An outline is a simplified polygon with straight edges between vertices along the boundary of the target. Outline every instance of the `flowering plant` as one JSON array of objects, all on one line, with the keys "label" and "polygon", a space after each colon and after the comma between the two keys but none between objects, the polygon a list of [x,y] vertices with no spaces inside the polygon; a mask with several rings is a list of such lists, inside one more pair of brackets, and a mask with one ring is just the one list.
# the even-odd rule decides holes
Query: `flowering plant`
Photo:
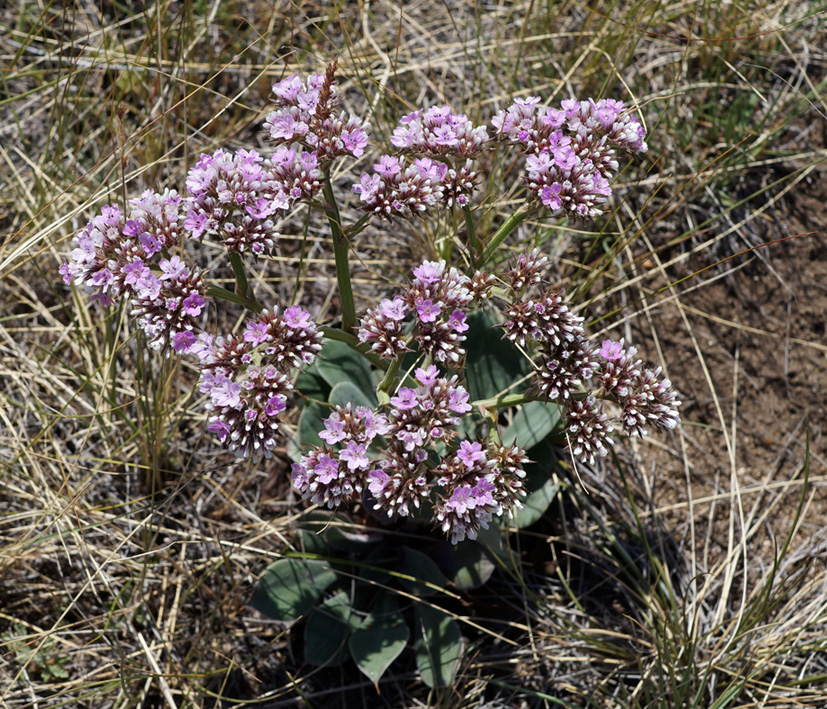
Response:
[{"label": "flowering plant", "polygon": [[[558,109],[541,106],[539,98],[518,99],[491,119],[490,131],[442,105],[404,115],[390,140],[396,153],[383,155],[352,187],[364,216],[351,225],[343,224],[330,176],[335,161],[362,156],[369,144],[368,123],[339,110],[334,64],[322,75],[287,78],[273,86],[276,106],[264,123],[274,151],[266,156],[251,149],[202,155],[187,176],[185,193],[148,191],[124,208],[108,206],[74,237],[70,259],[60,267],[65,280],[84,287],[102,306],[123,299],[152,349],[197,360],[202,370],[197,385],[209,414],[207,427],[230,452],[251,458],[270,457],[281,444],[280,425],[295,390],[317,402],[304,405],[293,451],[292,483],[307,500],[331,508],[358,502],[381,522],[416,518],[440,529],[454,545],[474,539],[497,518],[518,515],[525,499],[532,448],[552,436],[576,459],[590,464],[610,450],[614,429],[643,436],[648,426],[671,429],[678,423],[677,396],[659,369],[646,366],[622,340],[594,344],[562,289],[543,286],[544,256],[535,248],[498,271],[490,267],[501,245],[525,218],[539,209],[558,216],[592,218],[601,213],[619,169],[618,152],[645,153],[645,130],[621,101],[563,101]],[[265,308],[256,297],[246,275],[244,257],[264,259],[278,248],[277,218],[301,205],[323,210],[330,226],[341,308],[341,327],[321,327],[301,305]],[[405,287],[357,317],[350,277],[349,241],[375,219],[422,218],[437,210],[461,211],[467,233],[462,266],[450,263],[450,252],[417,265]],[[490,235],[477,234],[472,200],[482,177],[476,159],[499,142],[516,146],[524,157],[527,200]],[[186,262],[186,244],[207,239],[223,243],[237,283],[233,292],[211,283],[207,272]],[[207,303],[223,300],[243,305],[252,315],[240,333],[218,336],[208,331]],[[294,610],[273,612],[272,604],[291,584],[283,567],[271,569],[259,590],[259,605],[286,620]],[[331,582],[326,569],[308,572],[318,596]]]}]

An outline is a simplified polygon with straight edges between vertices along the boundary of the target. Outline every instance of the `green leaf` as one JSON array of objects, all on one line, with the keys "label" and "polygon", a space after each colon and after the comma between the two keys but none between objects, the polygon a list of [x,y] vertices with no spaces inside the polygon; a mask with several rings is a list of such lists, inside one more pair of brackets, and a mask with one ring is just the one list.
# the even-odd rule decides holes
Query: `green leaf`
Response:
[{"label": "green leaf", "polygon": [[310,369],[302,371],[295,380],[294,387],[297,393],[293,398],[298,406],[302,408],[309,404],[308,399],[320,402],[327,402],[331,387],[323,377]]},{"label": "green leaf", "polygon": [[447,541],[440,544],[433,550],[433,557],[450,581],[458,588],[462,590],[470,590],[484,585],[490,578],[494,570],[495,566],[486,554],[482,545],[476,541],[466,540],[455,545]]},{"label": "green leaf", "polygon": [[513,383],[528,373],[530,365],[526,358],[510,341],[502,338],[502,330],[494,328],[494,321],[489,313],[480,311],[469,316],[467,322],[469,326],[464,345],[467,351],[466,370],[467,387],[472,400],[492,398],[509,388]]},{"label": "green leaf", "polygon": [[308,545],[304,548],[321,554],[325,550],[330,549],[352,553],[366,553],[383,541],[383,535],[364,531],[353,523],[349,516],[343,513],[323,510],[316,510],[303,515],[298,522],[301,539]]},{"label": "green leaf", "polygon": [[256,585],[250,603],[258,611],[271,618],[281,621],[292,621],[307,613],[328,586],[337,580],[336,574],[327,562],[316,560],[294,559],[280,559],[269,566]]},{"label": "green leaf", "polygon": [[484,548],[490,559],[498,559],[502,562],[508,562],[512,557],[512,553],[507,543],[507,537],[504,533],[497,519],[490,521],[488,528],[482,528],[478,531],[477,542]]},{"label": "green leaf", "polygon": [[413,578],[399,578],[400,583],[413,594],[421,596],[432,595],[447,585],[447,580],[445,576],[440,570],[436,563],[423,553],[405,546],[401,548],[402,555],[399,565],[399,572]]},{"label": "green leaf", "polygon": [[[319,375],[333,388],[343,382],[350,382],[367,396],[371,396],[375,388],[371,369],[367,360],[345,343],[334,340],[327,340],[324,345],[315,363]],[[375,406],[375,401],[369,405]]]},{"label": "green leaf", "polygon": [[329,408],[323,405],[313,402],[306,404],[299,419],[298,430],[298,438],[299,444],[302,449],[312,446],[322,446],[322,441],[317,434],[324,428],[323,421],[329,416],[331,412]]},{"label": "green leaf", "polygon": [[553,483],[547,472],[543,467],[529,464],[526,468],[526,476],[524,482],[528,495],[524,502],[524,509],[517,509],[511,523],[519,529],[526,528],[540,519],[547,510],[560,488],[560,483]]},{"label": "green leaf", "polygon": [[406,647],[410,636],[410,631],[402,616],[396,599],[388,593],[383,593],[372,611],[364,620],[361,626],[350,635],[349,646],[351,655],[362,673],[376,684],[391,664]]},{"label": "green leaf", "polygon": [[414,646],[418,668],[423,682],[431,688],[451,686],[463,653],[463,642],[458,624],[439,608],[419,603],[415,609],[415,641]]},{"label": "green leaf", "polygon": [[366,585],[381,584],[388,584],[390,577],[388,570],[396,564],[398,557],[398,553],[396,549],[387,544],[383,544],[372,550],[365,560],[364,564],[359,571],[359,577]]},{"label": "green leaf", "polygon": [[514,416],[511,423],[502,434],[501,439],[502,443],[509,446],[515,444],[528,451],[543,441],[555,428],[561,422],[561,415],[559,407],[554,404],[547,404],[537,401],[527,403],[520,408]]},{"label": "green leaf", "polygon": [[353,613],[348,596],[345,592],[339,592],[320,605],[308,619],[304,632],[305,650],[305,659],[309,664],[333,666],[340,664],[346,659],[347,640],[356,617]]},{"label": "green leaf", "polygon": [[344,381],[335,385],[330,393],[329,401],[332,405],[339,406],[344,406],[348,403],[352,403],[355,406],[365,406],[369,408],[374,408],[377,402],[374,395],[365,394],[361,389],[351,382]]}]

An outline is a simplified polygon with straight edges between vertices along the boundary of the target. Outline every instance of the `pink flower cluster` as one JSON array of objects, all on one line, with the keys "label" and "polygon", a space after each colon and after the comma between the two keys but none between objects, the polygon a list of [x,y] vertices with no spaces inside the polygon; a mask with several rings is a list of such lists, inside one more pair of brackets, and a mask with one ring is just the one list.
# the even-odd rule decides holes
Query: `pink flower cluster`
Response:
[{"label": "pink flower cluster", "polygon": [[527,186],[538,202],[554,211],[580,217],[593,217],[601,213],[601,206],[611,193],[611,183],[619,169],[616,153],[617,148],[632,153],[646,153],[645,129],[620,101],[608,99],[582,101],[564,100],[560,109],[539,106],[539,96],[516,100],[505,110],[500,111],[491,121],[496,135],[521,145],[526,152]]},{"label": "pink flower cluster", "polygon": [[549,288],[533,299],[522,294],[527,284],[539,282],[536,271],[542,260],[535,251],[519,258],[506,279],[512,291],[506,313],[508,319],[502,326],[508,339],[535,353],[534,388],[540,397],[565,407],[570,450],[575,457],[594,463],[595,455],[605,456],[612,442],[610,435],[614,427],[598,398],[610,400],[622,407],[619,424],[631,435],[645,435],[645,423],[671,430],[679,421],[677,410],[680,402],[668,379],[660,379],[661,368],[651,369],[635,358],[637,350],[633,347],[625,350],[622,342],[604,341],[599,351],[588,339],[583,326],[583,318],[574,314],[565,302],[562,291]]},{"label": "pink flower cluster", "polygon": [[147,191],[141,197],[130,201],[131,211],[128,220],[117,206],[107,206],[74,236],[70,260],[63,263],[59,270],[66,284],[73,282],[84,287],[93,299],[107,305],[120,296],[126,298],[138,325],[146,334],[152,349],[163,349],[168,355],[170,346],[180,352],[181,343],[200,330],[199,321],[206,304],[206,288],[201,271],[189,266],[177,256],[165,257],[161,253],[178,243],[186,233],[183,201],[176,192],[168,190],[163,193]]},{"label": "pink flower cluster", "polygon": [[[430,500],[434,501],[434,520],[456,543],[467,537],[474,539],[481,527],[486,528],[493,517],[520,505],[519,497],[523,492],[523,465],[526,461],[523,450],[462,440],[457,446],[455,428],[462,416],[471,410],[468,393],[455,377],[443,377],[435,365],[415,370],[416,387],[401,386],[382,412],[351,405],[339,406],[325,422],[325,430],[319,434],[326,444],[313,449],[293,466],[293,485],[315,504],[336,507],[344,501],[357,499],[368,489],[376,509],[390,516],[409,516]],[[431,453],[437,447],[447,447],[454,452],[441,455],[441,463],[435,464]]]},{"label": "pink flower cluster", "polygon": [[453,114],[449,106],[443,105],[413,112],[400,119],[399,124],[394,131],[391,143],[404,152],[440,156],[473,157],[485,149],[488,138],[486,126],[475,127],[465,114]]},{"label": "pink flower cluster", "polygon": [[405,158],[382,155],[378,164],[374,164],[374,174],[361,174],[360,183],[353,186],[353,191],[360,196],[360,208],[373,214],[389,219],[393,216],[410,217],[421,213],[441,202],[444,197],[443,181],[448,171],[447,165],[426,157],[416,158],[412,164],[406,164]]},{"label": "pink flower cluster", "polygon": [[[396,359],[410,349],[409,345],[415,342],[421,351],[435,361],[451,369],[462,367],[466,352],[462,346],[468,326],[466,322],[468,307],[486,298],[493,281],[480,272],[472,279],[442,261],[436,262],[427,261],[414,269],[412,281],[403,296],[382,300],[378,307],[369,310],[363,318],[357,333],[360,342],[369,343],[372,351],[384,359]],[[410,316],[413,321],[413,327],[407,322]]]},{"label": "pink flower cluster", "polygon": [[436,106],[425,111],[421,110],[403,116],[390,141],[404,154],[415,156],[413,164],[406,164],[403,158],[384,154],[374,166],[374,174],[364,173],[353,189],[360,197],[361,209],[387,219],[397,216],[409,217],[439,206],[466,206],[479,180],[479,173],[475,170],[473,159],[487,147],[488,135],[485,126],[475,127],[464,114],[453,114],[448,106]]},{"label": "pink flower cluster", "polygon": [[198,162],[188,173],[187,182],[188,193],[186,226],[190,237],[199,239],[205,236],[221,241],[229,252],[250,253],[255,256],[273,253],[278,237],[272,217],[278,213],[286,213],[296,202],[312,200],[319,191],[321,174],[315,152],[298,151],[281,146],[271,158],[265,158],[255,151],[241,150],[234,154],[219,149],[212,155],[202,154]]},{"label": "pink flower cluster", "polygon": [[208,395],[207,409],[211,412],[208,427],[228,449],[240,457],[270,457],[276,445],[279,415],[286,409],[288,397],[293,390],[291,371],[312,364],[321,348],[322,335],[308,313],[298,306],[292,306],[282,313],[263,311],[256,320],[248,322],[243,334],[224,339],[205,335],[191,344],[191,350],[201,361],[203,368],[198,386],[201,393]]},{"label": "pink flower cluster", "polygon": [[340,103],[336,90],[336,83],[332,72],[326,74],[310,75],[304,83],[296,73],[272,86],[277,108],[266,117],[265,126],[272,141],[277,145],[300,144],[315,152],[319,162],[326,162],[343,155],[361,156],[368,144],[368,132],[371,126],[354,115],[343,112],[333,115]]},{"label": "pink flower cluster", "polygon": [[661,379],[662,367],[648,368],[640,359],[636,359],[637,350],[633,345],[626,348],[623,340],[616,342],[605,340],[600,350],[601,364],[597,376],[598,381],[602,384],[606,397],[619,405],[622,409],[621,419],[624,427],[631,435],[646,436],[646,425],[651,424],[659,428],[674,429],[680,421],[677,408],[681,403],[669,379]]},{"label": "pink flower cluster", "polygon": [[361,156],[366,146],[368,125],[355,117],[332,113],[339,103],[335,90],[334,66],[324,75],[310,77],[306,83],[293,76],[273,86],[278,108],[265,121],[276,148],[269,158],[253,150],[225,151],[202,155],[186,176],[187,195],[182,198],[176,191],[148,192],[130,202],[127,216],[116,206],[107,206],[74,236],[70,258],[59,268],[65,282],[83,286],[95,300],[109,306],[118,297],[126,298],[137,325],[144,331],[152,348],[198,357],[204,367],[198,386],[208,397],[209,427],[230,450],[244,456],[270,456],[275,445],[278,416],[285,408],[292,385],[292,370],[311,364],[320,347],[321,335],[307,312],[298,307],[261,314],[241,336],[217,339],[203,331],[208,290],[203,272],[188,265],[179,255],[169,255],[188,239],[214,239],[231,253],[257,256],[274,253],[278,237],[275,220],[298,203],[314,201],[322,186],[324,163],[342,155]]}]

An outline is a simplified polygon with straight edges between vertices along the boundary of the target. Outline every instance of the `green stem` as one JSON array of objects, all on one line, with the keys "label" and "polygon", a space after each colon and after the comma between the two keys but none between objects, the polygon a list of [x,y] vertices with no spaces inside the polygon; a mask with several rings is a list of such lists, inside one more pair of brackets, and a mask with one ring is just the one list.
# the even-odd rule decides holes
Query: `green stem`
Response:
[{"label": "green stem", "polygon": [[486,245],[478,264],[478,268],[483,267],[493,256],[502,243],[518,225],[524,221],[528,214],[528,208],[522,207],[510,215],[494,234]]},{"label": "green stem", "polygon": [[244,297],[239,294],[219,286],[212,285],[208,287],[206,295],[213,298],[217,298],[238,304],[256,313],[260,313],[265,307],[257,301]]},{"label": "green stem", "polygon": [[373,217],[373,213],[366,213],[353,224],[345,230],[348,240],[352,240],[357,235],[370,223]]},{"label": "green stem", "polygon": [[388,392],[392,389],[401,364],[401,358],[398,358],[391,361],[384,377],[377,390],[377,394],[380,404],[385,404],[389,402],[390,398]]},{"label": "green stem", "polygon": [[507,408],[528,403],[533,401],[542,400],[539,398],[531,395],[526,391],[521,393],[512,393],[493,398],[474,401],[471,405],[478,408],[491,409]]},{"label": "green stem", "polygon": [[476,267],[478,261],[481,253],[482,247],[477,237],[470,207],[466,204],[462,209],[468,236],[468,242],[470,246],[471,254],[471,264]]},{"label": "green stem", "polygon": [[340,216],[330,180],[329,174],[325,174],[323,180],[323,191],[327,204],[327,215],[332,234],[338,287],[342,314],[342,330],[347,333],[352,333],[356,322],[355,306],[351,282],[349,264],[349,242],[342,229]]},{"label": "green stem", "polygon": [[361,355],[378,368],[385,371],[390,367],[389,363],[381,358],[369,349],[367,345],[359,342],[358,338],[354,335],[335,328],[325,327],[319,327],[325,338],[342,342],[346,344]]},{"label": "green stem", "polygon": [[248,281],[240,253],[232,251],[229,255],[231,265],[236,281],[236,292],[243,298],[252,302],[257,302]]}]

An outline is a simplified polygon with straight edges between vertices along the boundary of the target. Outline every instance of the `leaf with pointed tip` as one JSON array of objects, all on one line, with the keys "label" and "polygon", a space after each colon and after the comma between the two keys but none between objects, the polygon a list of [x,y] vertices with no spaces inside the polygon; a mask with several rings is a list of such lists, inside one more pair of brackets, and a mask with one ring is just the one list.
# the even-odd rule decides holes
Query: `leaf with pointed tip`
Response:
[{"label": "leaf with pointed tip", "polygon": [[402,554],[398,570],[410,578],[400,578],[400,583],[413,594],[420,596],[432,595],[447,585],[447,579],[435,562],[422,552],[403,546],[401,550]]},{"label": "leaf with pointed tip", "polygon": [[375,406],[374,384],[373,377],[369,363],[363,356],[344,343],[334,340],[327,340],[324,345],[315,363],[315,369],[331,388],[342,382],[350,382],[367,396],[373,398],[370,407]]},{"label": "leaf with pointed tip", "polygon": [[305,449],[311,446],[322,446],[322,441],[319,437],[319,432],[323,430],[324,426],[323,422],[330,414],[330,408],[314,402],[310,402],[303,409],[299,419],[298,430],[298,441],[301,448]]},{"label": "leaf with pointed tip", "polygon": [[299,374],[294,383],[294,388],[296,392],[293,398],[298,407],[303,408],[312,401],[321,402],[327,401],[331,387],[320,375],[315,373],[311,370],[304,370]]},{"label": "leaf with pointed tip", "polygon": [[348,595],[344,592],[339,592],[318,606],[309,618],[305,627],[304,639],[305,643],[305,659],[308,663],[319,666],[334,666],[342,663],[347,657],[347,643],[352,627],[356,622],[356,617],[351,607]]},{"label": "leaf with pointed tip", "polygon": [[534,401],[523,405],[515,414],[511,423],[502,434],[501,440],[504,445],[517,445],[527,451],[533,448],[544,440],[557,427],[561,419],[560,410],[558,405]]},{"label": "leaf with pointed tip", "polygon": [[335,512],[324,510],[317,510],[303,514],[298,522],[300,539],[310,545],[305,548],[320,553],[325,553],[319,549],[325,550],[330,549],[353,553],[365,553],[382,542],[383,535],[376,533],[369,533],[366,528],[356,525],[349,516],[341,512]]},{"label": "leaf with pointed tip", "polygon": [[[545,465],[529,464],[526,468],[526,476],[524,480],[525,488],[528,494],[524,500],[522,509],[516,509],[512,524],[519,529],[526,528],[541,518],[550,505],[560,488],[559,483],[553,483],[550,477]],[[554,454],[549,445],[549,454],[552,458]]]},{"label": "leaf with pointed tip", "polygon": [[366,617],[359,628],[350,635],[349,646],[351,655],[362,673],[376,684],[390,665],[406,647],[410,636],[410,630],[402,616],[396,599],[388,593],[382,593],[372,611]]},{"label": "leaf with pointed tip", "polygon": [[371,551],[365,560],[359,571],[359,578],[367,585],[388,584],[390,577],[388,569],[393,568],[398,559],[398,551],[386,544],[379,546]]},{"label": "leaf with pointed tip", "polygon": [[273,619],[281,621],[293,621],[308,612],[327,587],[336,581],[337,575],[326,561],[289,558],[279,560],[268,567],[255,586],[250,603],[256,610]]},{"label": "leaf with pointed tip", "polygon": [[502,330],[495,328],[493,319],[488,312],[478,311],[469,316],[467,320],[469,327],[464,345],[467,352],[466,367],[466,376],[467,388],[472,400],[492,398],[505,391],[515,382],[528,374],[530,365],[525,356],[508,340],[502,338]]},{"label": "leaf with pointed tip", "polygon": [[335,406],[344,406],[348,403],[352,403],[355,406],[364,406],[373,409],[376,405],[375,397],[372,398],[352,382],[342,381],[335,385],[331,391],[329,399],[330,403]]},{"label": "leaf with pointed tip", "polygon": [[415,641],[414,646],[418,668],[423,682],[431,688],[451,686],[464,650],[463,641],[458,624],[441,609],[418,602],[415,609]]},{"label": "leaf with pointed tip", "polygon": [[487,556],[482,545],[476,541],[465,540],[455,545],[447,541],[439,544],[433,551],[433,557],[450,581],[458,588],[462,590],[469,590],[477,588],[485,584],[490,578],[494,570],[495,566]]}]

